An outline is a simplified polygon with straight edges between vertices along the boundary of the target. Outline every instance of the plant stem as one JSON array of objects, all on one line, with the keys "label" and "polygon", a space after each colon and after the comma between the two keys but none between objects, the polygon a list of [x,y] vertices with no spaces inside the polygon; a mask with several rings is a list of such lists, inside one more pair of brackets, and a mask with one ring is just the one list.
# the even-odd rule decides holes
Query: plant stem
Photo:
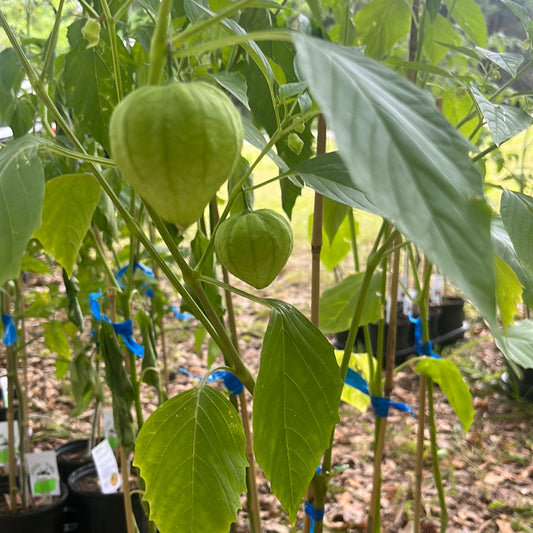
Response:
[{"label": "plant stem", "polygon": [[[315,326],[319,327],[320,280],[320,256],[322,245],[323,207],[323,196],[315,192],[314,202],[313,223],[311,245],[311,264],[312,274],[311,297],[311,321]],[[305,496],[305,500],[313,505],[317,509],[323,509],[328,484],[326,478],[316,474],[312,479]],[[319,115],[318,120],[317,147],[317,156],[326,153],[327,127],[323,115]],[[317,520],[313,521],[307,514],[304,517],[304,533],[309,533],[312,523],[314,527],[314,533],[321,533],[323,528],[323,522]],[[326,453],[327,460],[331,462],[331,445]]]},{"label": "plant stem", "polygon": [[413,527],[414,533],[420,533],[421,529],[421,520],[422,504],[421,500],[423,471],[424,449],[425,415],[426,417],[426,400],[427,378],[423,373],[419,380],[418,422],[417,437],[415,476],[414,512],[414,525]]},{"label": "plant stem", "polygon": [[61,21],[61,17],[65,1],[66,0],[60,0],[56,15],[55,17],[54,24],[48,43],[46,51],[41,74],[40,81],[44,83],[44,79],[45,79],[48,68],[53,57],[53,55],[56,45]]},{"label": "plant stem", "polygon": [[428,417],[430,436],[430,441],[433,469],[433,474],[438,493],[441,512],[441,524],[440,529],[441,533],[445,533],[448,521],[448,515],[441,473],[439,466],[439,461],[437,439],[437,432],[434,407],[433,386],[433,380],[428,377]]},{"label": "plant stem", "polygon": [[166,59],[168,46],[167,33],[169,22],[170,11],[172,6],[172,0],[161,0],[159,7],[155,29],[151,39],[150,54],[150,64],[148,82],[151,85],[158,85],[160,82],[164,65]]},{"label": "plant stem", "polygon": [[123,98],[123,88],[122,79],[120,71],[120,62],[117,44],[118,34],[117,36],[115,21],[111,14],[107,0],[100,0],[105,19],[108,27],[109,39],[113,70],[116,92],[118,102]]},{"label": "plant stem", "polygon": [[134,516],[133,512],[129,482],[129,468],[126,449],[124,446],[120,446],[119,450],[122,478],[122,485],[124,500],[125,515],[126,519],[127,533],[135,533],[136,527],[134,521]]}]

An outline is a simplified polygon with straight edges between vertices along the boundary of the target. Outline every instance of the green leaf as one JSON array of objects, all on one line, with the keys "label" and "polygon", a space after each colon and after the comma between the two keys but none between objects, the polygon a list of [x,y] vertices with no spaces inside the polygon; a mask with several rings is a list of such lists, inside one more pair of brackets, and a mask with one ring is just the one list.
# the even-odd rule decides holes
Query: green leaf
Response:
[{"label": "green leaf", "polygon": [[200,386],[175,396],[163,404],[144,423],[137,438],[134,464],[140,468],[140,473],[146,484],[145,500],[150,504],[150,517],[157,525],[160,531],[227,533],[237,516],[237,510],[241,507],[240,494],[246,490],[245,477],[247,463],[245,453],[245,437],[238,414],[224,395],[217,390],[207,386]]},{"label": "green leaf", "polygon": [[423,45],[423,50],[430,61],[432,65],[438,65],[447,53],[449,49],[441,43],[455,44],[456,45],[460,43],[460,38],[456,33],[450,21],[438,13],[434,20],[426,19],[424,28]]},{"label": "green leaf", "polygon": [[[361,412],[365,412],[370,404],[370,397],[351,386],[344,384],[341,400],[356,408]],[[362,354],[353,353],[350,357],[349,367],[357,372],[368,382],[370,382],[371,374],[368,355],[366,353]],[[335,355],[340,368],[344,353],[342,350],[335,350]],[[378,364],[375,360],[373,364]]]},{"label": "green leaf", "polygon": [[499,53],[476,46],[475,49],[484,57],[505,71],[513,77],[516,75],[520,66],[524,60],[524,56],[516,53]]},{"label": "green leaf", "polygon": [[41,227],[35,234],[47,252],[54,256],[71,277],[73,268],[84,238],[90,226],[93,213],[100,199],[101,189],[97,181],[89,174],[69,174],[60,176],[46,182],[43,209],[43,223]]},{"label": "green leaf", "polygon": [[417,373],[421,373],[429,377],[440,386],[460,421],[465,431],[468,431],[473,421],[474,413],[470,391],[456,366],[452,361],[427,357],[418,362],[415,369]]},{"label": "green leaf", "polygon": [[248,109],[251,109],[248,100],[246,78],[241,73],[235,72],[220,71],[212,75],[215,80],[225,89],[229,92],[241,103]]},{"label": "green leaf", "polygon": [[411,20],[411,10],[408,2],[401,0],[373,0],[358,11],[355,18],[355,24],[359,32],[359,38],[360,44],[365,45],[365,54],[372,57],[381,58],[389,53],[395,43],[408,34]]},{"label": "green leaf", "polygon": [[486,47],[488,37],[486,24],[484,16],[480,6],[473,0],[446,0],[445,4],[449,10],[449,14],[461,28],[469,39],[479,46]]},{"label": "green leaf", "polygon": [[335,201],[328,198],[324,198],[323,203],[323,226],[329,242],[331,244],[341,225],[351,210],[350,207]]},{"label": "green leaf", "polygon": [[521,22],[527,32],[532,21],[531,11],[520,3],[515,0],[501,0],[501,2],[509,8],[517,17]]},{"label": "green leaf", "polygon": [[62,323],[57,320],[51,320],[44,325],[44,340],[46,345],[50,351],[56,353],[65,360],[69,361],[71,360],[70,347],[68,340],[68,338]]},{"label": "green leaf", "polygon": [[517,276],[510,266],[497,256],[495,256],[497,283],[497,300],[500,311],[501,318],[504,330],[513,322],[518,311],[517,307],[521,300],[522,290],[522,286]]},{"label": "green leaf", "polygon": [[522,109],[510,105],[502,104],[496,104],[491,102],[482,95],[478,88],[472,85],[471,90],[477,104],[486,121],[495,143],[498,146],[509,139],[527,128],[531,125],[532,121],[531,117]]},{"label": "green leaf", "polygon": [[[340,283],[324,290],[320,299],[320,328],[326,334],[349,330],[355,306],[358,300],[362,282],[365,272],[359,272],[345,277]],[[381,273],[376,273],[372,278],[368,294],[366,298],[359,325],[363,325],[377,322],[383,315],[381,291]]]},{"label": "green leaf", "polygon": [[[394,223],[398,229],[424,251],[430,260],[438,266],[442,273],[472,301],[491,324],[495,324],[495,283],[494,264],[490,240],[490,210],[485,200],[481,175],[469,158],[470,145],[444,118],[436,108],[431,97],[388,68],[368,58],[356,55],[339,46],[300,35],[295,35],[298,65],[336,137],[340,153],[349,172],[342,191],[348,195],[352,188],[358,201],[362,191],[373,206],[373,211]],[[329,192],[326,183],[321,194],[336,199],[337,188]]]},{"label": "green leaf", "polygon": [[[107,31],[102,30],[99,45],[87,49],[87,40],[81,39],[65,57],[64,82],[66,89],[67,104],[73,108],[76,124],[80,131],[92,137],[101,144],[106,151],[110,153],[108,130],[109,121],[113,108],[118,104],[118,97],[114,77],[110,50],[108,46],[109,36]],[[129,57],[121,41],[117,38],[123,86],[125,93],[131,88],[131,75],[128,71]]]},{"label": "green leaf", "polygon": [[533,276],[533,197],[518,192],[514,192],[504,189],[501,199],[500,210],[504,226],[507,231],[514,246],[516,253],[525,269]]},{"label": "green leaf", "polygon": [[492,240],[495,252],[503,261],[513,269],[524,289],[522,296],[524,303],[530,307],[533,307],[533,273],[528,272],[521,263],[517,255],[509,235],[503,226],[503,222],[499,216],[494,216],[492,222],[491,228]]},{"label": "green leaf", "polygon": [[273,306],[261,353],[260,366],[254,393],[253,419],[254,449],[258,463],[271,483],[272,490],[288,513],[290,520],[294,522],[299,507],[324,451],[328,448],[334,426],[338,421],[338,408],[343,385],[332,346],[316,327],[311,324],[299,311],[287,304],[279,301],[270,301]]},{"label": "green leaf", "polygon": [[533,338],[533,321],[526,319],[510,325],[507,329],[505,336],[495,336],[496,343],[507,359],[515,362],[523,368],[533,368],[533,348],[531,339]]},{"label": "green leaf", "polygon": [[330,152],[313,158],[298,164],[285,172],[285,174],[298,174],[307,185],[326,197],[344,204],[374,213],[379,215],[379,210],[374,207],[369,201],[367,197],[358,188],[356,183],[352,182],[348,169],[338,152]]},{"label": "green leaf", "polygon": [[42,165],[37,153],[37,142],[29,136],[15,140],[0,150],[0,250],[2,250],[2,259],[0,263],[0,285],[10,279],[17,278],[20,272],[21,261],[27,245],[36,229],[41,225],[41,212],[44,195],[44,173]]},{"label": "green leaf", "polygon": [[[330,271],[344,259],[351,249],[351,240],[349,223],[347,218],[345,218],[336,234],[331,242],[326,234],[326,230],[323,228],[322,237],[322,246],[320,252],[320,259],[325,268]],[[310,214],[308,232],[311,241],[312,233],[313,215]]]}]

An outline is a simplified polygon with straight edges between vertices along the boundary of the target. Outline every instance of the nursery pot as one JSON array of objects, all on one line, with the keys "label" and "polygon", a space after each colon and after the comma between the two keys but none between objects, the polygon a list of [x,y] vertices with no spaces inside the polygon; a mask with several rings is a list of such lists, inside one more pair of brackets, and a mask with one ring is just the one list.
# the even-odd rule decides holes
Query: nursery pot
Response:
[{"label": "nursery pot", "polygon": [[533,369],[531,368],[526,369],[518,366],[519,375],[511,365],[506,363],[507,370],[502,377],[503,385],[507,392],[512,396],[517,396],[529,401],[533,402]]},{"label": "nursery pot", "polygon": [[443,345],[464,337],[463,320],[464,322],[464,299],[457,297],[446,297],[442,299],[441,304],[432,308],[437,311],[436,320],[436,330],[434,333],[435,337],[440,341],[439,344]]},{"label": "nursery pot", "polygon": [[70,474],[80,467],[93,462],[89,448],[90,439],[78,439],[69,441],[56,447],[55,450],[60,478],[63,482],[67,483]]},{"label": "nursery pot", "polygon": [[[78,514],[78,533],[126,533],[127,529],[123,492],[109,494],[101,493],[99,487],[92,483],[93,487],[86,483],[97,479],[97,473],[94,464],[88,464],[77,469],[71,473],[68,479],[68,485],[71,492],[71,501]],[[132,494],[132,502],[135,518],[141,533],[148,531],[147,519],[142,507],[139,494]]]},{"label": "nursery pot", "polygon": [[12,514],[0,514],[0,532],[5,533],[63,533],[64,529],[64,516],[63,512],[68,493],[68,487],[63,483],[61,483],[61,494],[59,498],[50,505],[24,511]]}]

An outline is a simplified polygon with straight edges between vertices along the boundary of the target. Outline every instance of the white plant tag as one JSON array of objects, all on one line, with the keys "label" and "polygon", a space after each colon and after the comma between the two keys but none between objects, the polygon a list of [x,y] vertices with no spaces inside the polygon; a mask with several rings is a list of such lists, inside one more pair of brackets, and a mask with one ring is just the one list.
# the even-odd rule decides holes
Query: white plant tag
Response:
[{"label": "white plant tag", "polygon": [[122,481],[115,456],[108,440],[105,439],[93,448],[91,452],[96,468],[101,487],[102,493],[107,494],[116,492],[122,485]]},{"label": "white plant tag", "polygon": [[[0,466],[4,465],[8,465],[9,461],[8,436],[8,421],[4,421],[0,423]],[[14,432],[15,448],[18,449],[19,444],[19,440],[18,423],[13,424]]]},{"label": "white plant tag", "polygon": [[432,278],[431,287],[430,297],[430,301],[436,305],[440,305],[442,302],[442,294],[444,282],[444,277],[440,274],[434,274]]},{"label": "white plant tag", "polygon": [[3,376],[1,377],[0,378],[0,389],[2,396],[3,403],[4,407],[8,407],[8,383],[7,376]]},{"label": "white plant tag", "polygon": [[118,442],[117,436],[114,424],[113,412],[111,408],[105,408],[102,412],[103,419],[104,433],[105,437],[109,442],[113,450],[117,448]]},{"label": "white plant tag", "polygon": [[31,491],[33,496],[56,496],[60,495],[60,482],[56,455],[54,451],[48,451],[37,453],[28,453],[25,455],[27,467],[30,478],[30,483]]}]

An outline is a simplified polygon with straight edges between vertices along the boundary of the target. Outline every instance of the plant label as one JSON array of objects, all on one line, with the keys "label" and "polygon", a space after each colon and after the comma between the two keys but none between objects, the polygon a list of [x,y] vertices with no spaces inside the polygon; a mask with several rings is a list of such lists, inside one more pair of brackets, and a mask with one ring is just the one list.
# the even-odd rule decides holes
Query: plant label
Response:
[{"label": "plant label", "polygon": [[442,296],[444,281],[444,277],[440,274],[434,274],[432,278],[430,297],[431,302],[436,305],[440,305],[442,302]]},{"label": "plant label", "polygon": [[113,450],[117,448],[118,440],[114,424],[113,412],[111,408],[105,408],[102,413],[103,419],[104,433],[105,437],[109,442]]},{"label": "plant label", "polygon": [[56,455],[54,451],[48,451],[37,453],[29,453],[25,455],[26,463],[30,479],[30,483],[31,491],[33,496],[56,496],[60,495],[60,482]]},{"label": "plant label", "polygon": [[[0,466],[4,465],[8,465],[9,461],[8,434],[8,422],[4,421],[0,423]],[[18,449],[19,439],[18,424],[13,424],[14,434],[14,443],[15,449]]]},{"label": "plant label", "polygon": [[4,407],[8,407],[8,387],[7,376],[1,376],[0,379],[0,392]]},{"label": "plant label", "polygon": [[101,487],[102,493],[107,494],[116,492],[122,485],[122,481],[115,456],[108,440],[106,439],[92,449],[91,453],[95,464]]}]

